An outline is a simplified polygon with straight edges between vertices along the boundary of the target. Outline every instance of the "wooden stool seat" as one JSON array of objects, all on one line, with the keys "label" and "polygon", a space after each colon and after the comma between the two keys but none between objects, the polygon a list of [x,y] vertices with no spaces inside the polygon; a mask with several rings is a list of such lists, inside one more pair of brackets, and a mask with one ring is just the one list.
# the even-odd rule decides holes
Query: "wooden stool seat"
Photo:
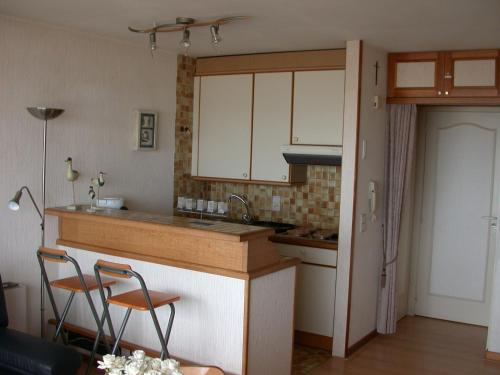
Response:
[{"label": "wooden stool seat", "polygon": [[[146,311],[149,310],[147,303],[144,297],[143,290],[141,289],[137,289],[132,291],[116,295],[109,298],[107,300],[108,303],[117,305],[138,310]],[[148,290],[149,295],[154,309],[155,308],[172,303],[178,301],[181,297],[161,292]]]},{"label": "wooden stool seat", "polygon": [[181,366],[182,373],[185,375],[224,375],[224,373],[221,369],[214,367],[208,367],[188,366]]},{"label": "wooden stool seat", "polygon": [[[165,357],[170,358],[167,346],[169,341],[171,331],[175,315],[175,309],[174,302],[180,300],[179,296],[169,294],[161,292],[148,290],[145,282],[141,275],[132,269],[130,265],[111,262],[102,260],[98,260],[95,265],[94,269],[99,288],[104,309],[104,313],[108,321],[110,330],[115,342],[111,354],[115,355],[124,332],[132,310],[149,311],[161,346],[160,357],[162,361]],[[141,288],[127,292],[114,296],[110,296],[105,300],[100,273],[117,278],[135,278],[139,283]],[[127,308],[126,312],[115,340],[111,319],[107,305],[112,304]],[[155,310],[155,309],[168,304],[170,310],[170,314],[166,330],[164,336],[161,330]]]},{"label": "wooden stool seat", "polygon": [[[80,282],[79,276],[74,276],[70,277],[51,281],[50,285],[54,287],[63,289],[74,292],[80,293],[84,292],[84,289]],[[82,276],[86,284],[89,291],[92,291],[98,289],[98,284],[96,279],[94,276],[88,275],[83,274]],[[107,279],[102,279],[103,285],[104,287],[108,287],[116,283],[116,280],[105,278]]]}]

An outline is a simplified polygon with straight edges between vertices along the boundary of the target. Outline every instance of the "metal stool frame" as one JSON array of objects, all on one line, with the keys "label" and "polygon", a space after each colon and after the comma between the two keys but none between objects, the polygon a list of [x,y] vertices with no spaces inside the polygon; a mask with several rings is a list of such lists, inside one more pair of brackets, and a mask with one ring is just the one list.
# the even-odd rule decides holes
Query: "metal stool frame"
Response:
[{"label": "metal stool frame", "polygon": [[[44,248],[40,248],[37,252],[37,256],[45,286],[53,309],[56,320],[56,330],[52,339],[55,342],[60,334],[65,345],[68,345],[68,341],[63,332],[64,323],[74,298],[76,291],[71,291],[68,299],[61,315],[59,314],[45,266],[44,260],[61,263],[65,263],[69,262],[73,264],[82,287],[93,316],[96,322],[97,328],[97,333],[85,374],[89,374],[94,361],[95,355],[99,344],[101,333],[103,336],[105,345],[108,352],[110,348],[105,335],[103,327],[105,322],[105,310],[100,318],[99,318],[86,283],[78,263],[75,259],[69,256],[64,252],[60,254],[56,254],[48,252]],[[112,340],[116,340],[112,325],[109,325],[110,332]],[[108,297],[112,296],[111,287],[106,286]],[[99,287],[102,287],[102,283],[99,278]]]},{"label": "metal stool frame", "polygon": [[[163,337],[157,316],[144,280],[140,274],[130,269],[125,269],[115,268],[109,265],[104,265],[97,262],[94,267],[95,274],[104,308],[104,312],[109,325],[112,326],[107,300],[106,300],[100,276],[100,271],[111,277],[129,278],[133,277],[138,280],[150,313],[155,328],[162,348],[160,355],[161,360],[165,360],[165,357],[170,358],[170,355],[167,348],[175,315],[175,308],[173,302],[168,303],[171,311],[166,331]],[[128,321],[133,308],[128,307],[118,332],[111,354],[115,354],[125,330],[126,325]]]}]

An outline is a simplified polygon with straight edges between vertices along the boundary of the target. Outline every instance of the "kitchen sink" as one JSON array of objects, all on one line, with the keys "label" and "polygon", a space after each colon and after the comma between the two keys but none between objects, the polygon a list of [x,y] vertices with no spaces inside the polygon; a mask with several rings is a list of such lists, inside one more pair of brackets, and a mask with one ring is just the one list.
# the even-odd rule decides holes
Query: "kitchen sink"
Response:
[{"label": "kitchen sink", "polygon": [[294,229],[298,226],[295,225],[286,223],[269,221],[265,221],[257,220],[253,221],[249,224],[244,222],[241,220],[231,219],[227,219],[227,218],[223,220],[222,221],[240,224],[247,225],[257,226],[262,227],[273,229],[276,233],[283,233],[289,230]]}]

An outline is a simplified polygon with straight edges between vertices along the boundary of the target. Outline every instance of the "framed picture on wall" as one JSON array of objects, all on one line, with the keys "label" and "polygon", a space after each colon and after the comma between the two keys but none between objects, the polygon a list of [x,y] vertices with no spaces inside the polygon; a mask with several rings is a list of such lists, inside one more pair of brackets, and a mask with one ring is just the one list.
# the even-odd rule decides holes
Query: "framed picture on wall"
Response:
[{"label": "framed picture on wall", "polygon": [[135,113],[135,142],[136,150],[156,150],[157,140],[157,125],[158,117],[157,112],[142,110],[136,110]]}]

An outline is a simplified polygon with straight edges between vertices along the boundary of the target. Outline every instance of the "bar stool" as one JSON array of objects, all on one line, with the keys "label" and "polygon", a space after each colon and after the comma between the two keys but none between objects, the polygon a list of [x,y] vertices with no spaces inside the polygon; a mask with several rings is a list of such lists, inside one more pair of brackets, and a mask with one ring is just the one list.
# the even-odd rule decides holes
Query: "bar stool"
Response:
[{"label": "bar stool", "polygon": [[[128,265],[98,260],[94,267],[95,274],[103,304],[106,317],[110,326],[112,326],[111,319],[109,313],[108,304],[112,304],[128,308],[117,335],[111,354],[115,354],[129,318],[132,310],[145,311],[149,310],[155,328],[162,348],[160,356],[162,360],[166,357],[170,358],[167,347],[175,315],[175,311],[174,302],[179,301],[181,297],[157,291],[148,290],[142,276],[136,272]],[[141,288],[137,289],[114,296],[111,296],[106,299],[104,295],[103,284],[101,281],[100,273],[110,276],[129,279],[134,276],[139,282]],[[161,330],[155,311],[155,309],[168,304],[170,308],[170,316],[164,337]]]},{"label": "bar stool", "polygon": [[[106,339],[103,328],[105,321],[105,310],[100,319],[98,315],[91,297],[90,292],[97,289],[101,286],[106,289],[109,297],[111,296],[111,290],[110,286],[117,282],[111,279],[99,280],[99,284],[94,276],[82,274],[80,267],[75,259],[67,255],[67,251],[41,247],[37,252],[37,256],[43,278],[56,319],[56,330],[53,337],[53,342],[62,334],[63,343],[67,345],[68,341],[63,332],[64,323],[76,293],[84,293],[97,326],[97,333],[86,372],[88,374],[93,363],[96,351],[98,347],[101,334],[103,335],[106,348],[109,352],[109,345]],[[45,267],[45,261],[60,263],[72,263],[78,275],[57,280],[49,281]],[[57,288],[69,291],[70,295],[68,299],[61,315],[59,315],[51,287]],[[115,336],[111,326],[110,327],[110,333],[113,340]]]}]

